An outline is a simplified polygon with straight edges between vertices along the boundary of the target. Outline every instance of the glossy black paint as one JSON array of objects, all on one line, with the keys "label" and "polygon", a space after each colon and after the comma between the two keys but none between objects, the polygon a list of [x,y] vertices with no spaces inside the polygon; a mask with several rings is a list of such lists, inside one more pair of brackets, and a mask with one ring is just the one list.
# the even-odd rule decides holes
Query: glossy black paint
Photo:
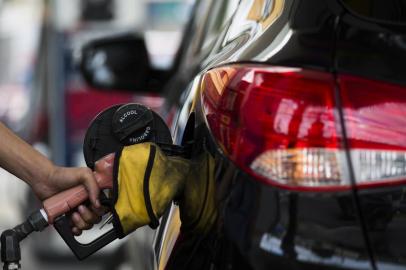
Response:
[{"label": "glossy black paint", "polygon": [[209,269],[213,267],[217,269],[269,269],[273,267],[277,269],[318,269],[323,265],[323,269],[354,268],[367,269],[371,268],[369,256],[366,251],[363,235],[358,221],[356,208],[351,191],[346,192],[321,194],[284,191],[259,182],[243,172],[225,157],[211,138],[210,132],[207,128],[204,119],[196,113],[194,117],[194,131],[195,156],[204,149],[210,151],[216,160],[216,168],[215,172],[217,192],[216,196],[218,219],[208,235],[196,235],[186,230],[181,232],[166,269]]},{"label": "glossy black paint", "polygon": [[[210,133],[203,115],[199,97],[194,90],[193,81],[199,81],[199,75],[211,68],[232,63],[256,63],[262,65],[272,65],[298,67],[335,73],[343,73],[404,84],[406,80],[403,64],[406,58],[403,26],[383,24],[358,17],[344,8],[339,0],[286,0],[281,15],[267,28],[261,29],[258,25],[250,24],[231,39],[229,33],[234,25],[231,20],[218,32],[214,41],[203,46],[205,35],[199,27],[207,22],[195,15],[188,26],[181,52],[176,62],[178,71],[165,89],[169,97],[163,113],[176,112],[173,132],[176,143],[193,141],[196,156],[203,150],[209,150],[215,158],[216,199],[218,212],[217,220],[207,235],[198,235],[182,230],[166,265],[157,265],[162,269],[382,269],[405,267],[406,223],[404,212],[403,187],[385,190],[360,191],[354,186],[349,191],[322,193],[286,191],[258,181],[245,173],[226,158]],[[155,245],[155,259],[158,263],[162,244],[165,240],[165,225],[171,219],[166,216],[157,234]],[[194,15],[200,12],[199,6],[203,1],[199,1]],[[210,9],[207,18],[215,18],[217,14],[210,14]]]},{"label": "glossy black paint", "polygon": [[[406,29],[405,25],[365,19],[352,13],[348,10],[343,9],[337,31],[337,36],[335,62],[335,68],[338,73],[351,74],[375,80],[381,80],[406,86],[406,74],[404,66],[406,59]],[[397,269],[406,267],[405,253],[406,245],[406,219],[404,215],[404,187],[380,189],[366,191],[359,191],[358,196],[363,220],[368,233],[367,237],[377,269]]]},{"label": "glossy black paint", "polygon": [[[216,169],[215,173],[217,186],[216,200],[218,207],[218,221],[211,231],[210,235],[205,236],[203,241],[195,240],[196,236],[190,237],[192,243],[187,241],[188,232],[182,233],[180,244],[174,250],[171,263],[167,269],[177,269],[187,261],[195,269],[207,269],[207,263],[215,265],[220,269],[258,269],[268,269],[273,266],[277,269],[319,269],[322,265],[324,269],[348,268],[371,269],[370,257],[366,246],[363,232],[359,222],[358,213],[353,191],[325,193],[294,192],[282,190],[260,182],[243,172],[223,155],[216,144],[207,128],[203,115],[198,113],[202,111],[198,104],[194,115],[195,129],[194,137],[195,148],[208,149],[216,158]],[[182,243],[189,247],[182,249]],[[211,253],[207,249],[214,249]],[[198,251],[192,250],[194,246]]]},{"label": "glossy black paint", "polygon": [[406,83],[404,64],[406,60],[406,25],[395,25],[366,20],[347,11],[342,9],[336,33],[337,37],[335,56],[335,70],[340,73],[344,73],[356,75],[373,79],[386,81],[405,85]]}]

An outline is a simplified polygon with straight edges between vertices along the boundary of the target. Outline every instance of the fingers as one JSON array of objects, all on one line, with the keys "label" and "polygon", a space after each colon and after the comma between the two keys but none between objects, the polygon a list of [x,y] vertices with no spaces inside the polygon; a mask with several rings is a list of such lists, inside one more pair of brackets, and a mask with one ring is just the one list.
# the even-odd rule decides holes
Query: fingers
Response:
[{"label": "fingers", "polygon": [[97,161],[95,163],[95,171],[103,171],[110,167],[112,167],[114,163],[115,153],[111,153],[103,157]]},{"label": "fingers", "polygon": [[82,205],[78,207],[78,210],[82,219],[87,223],[90,224],[95,224],[100,222],[102,213],[101,212],[99,213],[94,210],[94,208],[92,208],[92,212],[88,207]]},{"label": "fingers", "polygon": [[112,186],[113,176],[114,155],[116,154],[112,153],[106,156],[105,156],[97,161],[96,160],[95,166],[94,175],[101,187],[105,187]]},{"label": "fingers", "polygon": [[72,217],[72,221],[74,225],[74,226],[72,229],[72,231],[78,233],[78,230],[86,230],[92,228],[93,224],[89,224],[85,222],[82,218],[79,213],[75,212],[74,214],[73,212],[71,219]]},{"label": "fingers", "polygon": [[71,217],[72,222],[73,226],[72,231],[75,235],[80,235],[82,230],[87,230],[92,228],[94,223],[95,224],[101,222],[101,217],[102,213],[101,210],[97,210],[97,211],[101,211],[99,213],[94,210],[93,211],[86,207],[82,205],[77,208],[78,212],[74,212]]},{"label": "fingers", "polygon": [[82,168],[82,173],[81,178],[89,194],[89,198],[94,207],[98,208],[101,206],[100,202],[98,198],[100,190],[95,178],[91,170],[87,168]]},{"label": "fingers", "polygon": [[77,228],[78,227],[73,227],[72,229],[72,233],[76,236],[80,236],[82,232],[83,231]]}]

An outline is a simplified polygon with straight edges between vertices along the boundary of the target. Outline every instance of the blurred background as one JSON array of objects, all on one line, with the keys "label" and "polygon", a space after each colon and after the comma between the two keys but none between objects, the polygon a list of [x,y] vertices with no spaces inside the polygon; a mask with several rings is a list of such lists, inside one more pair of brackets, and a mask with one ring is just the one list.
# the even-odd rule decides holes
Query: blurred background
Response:
[{"label": "blurred background", "polygon": [[[117,103],[134,102],[143,103],[158,111],[164,101],[161,96],[147,91],[101,91],[86,85],[79,70],[79,64],[81,57],[81,48],[92,39],[112,36],[132,34],[141,37],[145,42],[151,66],[157,71],[170,70],[182,37],[182,33],[193,4],[193,0],[21,0],[0,0],[0,120],[56,163],[65,166],[85,166],[82,151],[82,142],[87,127],[92,118],[103,109]],[[45,232],[33,234],[21,244],[22,252],[22,269],[72,269],[137,269],[123,255],[128,241],[135,238],[143,242],[143,230],[138,231],[123,241],[117,241],[84,262],[78,263],[70,251],[53,228],[48,228]],[[40,204],[22,181],[16,181],[13,176],[0,169],[0,231],[13,227],[19,223]],[[97,228],[83,235],[82,241],[86,242],[99,232]]]}]

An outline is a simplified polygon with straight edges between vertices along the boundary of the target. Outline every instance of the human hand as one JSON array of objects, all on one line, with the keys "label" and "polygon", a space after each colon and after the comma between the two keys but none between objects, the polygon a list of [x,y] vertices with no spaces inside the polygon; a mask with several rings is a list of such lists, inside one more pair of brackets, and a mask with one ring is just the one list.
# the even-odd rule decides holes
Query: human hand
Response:
[{"label": "human hand", "polygon": [[102,186],[105,185],[107,186],[112,184],[113,182],[113,170],[115,155],[114,153],[111,153],[96,161],[95,164],[94,176],[99,184],[100,182]]},{"label": "human hand", "polygon": [[[102,215],[109,211],[104,207],[96,208],[92,205],[89,210],[89,208],[83,205],[78,207],[78,212],[72,213],[72,222],[74,226],[71,231],[76,235],[80,235],[82,232],[82,230],[89,229],[96,223],[99,223]],[[95,170],[92,175],[94,176],[101,187],[106,186],[110,186],[113,181],[113,169],[115,153],[112,153],[107,155],[99,160],[95,162]]]},{"label": "human hand", "polygon": [[[96,208],[92,205],[90,209],[83,205],[78,207],[78,212],[72,214],[72,221],[74,226],[71,231],[76,235],[80,235],[82,232],[82,230],[89,229],[96,223],[99,223],[102,215],[109,211],[104,207]],[[115,153],[112,153],[107,155],[99,160],[95,162],[95,170],[93,174],[97,181],[101,186],[108,185],[114,181],[112,181],[113,175],[113,169]]]},{"label": "human hand", "polygon": [[100,207],[100,203],[98,199],[99,192],[99,188],[94,175],[90,169],[86,168],[70,168],[53,166],[49,173],[47,178],[32,183],[32,189],[39,199],[44,200],[62,191],[81,184],[85,186],[89,194],[89,198],[92,204],[88,207],[83,205],[79,206],[74,213],[71,214],[72,226],[72,230],[75,235],[80,235],[82,230],[90,229],[94,223],[98,223],[100,221],[100,217],[105,211]]},{"label": "human hand", "polygon": [[100,203],[98,199],[99,193],[99,188],[95,178],[92,171],[88,168],[83,167],[75,168],[69,168],[65,167],[53,166],[49,173],[47,178],[43,179],[39,179],[32,183],[32,188],[34,192],[38,197],[42,201],[60,192],[73,187],[83,184],[89,194],[89,198],[91,202],[94,207],[98,208],[100,207]]},{"label": "human hand", "polygon": [[81,235],[83,230],[87,230],[92,228],[94,224],[96,224],[100,222],[102,218],[102,217],[107,211],[108,210],[104,207],[96,208],[93,206],[89,206],[82,205],[78,206],[75,212],[74,212],[70,215],[71,219],[72,233],[77,236]]}]

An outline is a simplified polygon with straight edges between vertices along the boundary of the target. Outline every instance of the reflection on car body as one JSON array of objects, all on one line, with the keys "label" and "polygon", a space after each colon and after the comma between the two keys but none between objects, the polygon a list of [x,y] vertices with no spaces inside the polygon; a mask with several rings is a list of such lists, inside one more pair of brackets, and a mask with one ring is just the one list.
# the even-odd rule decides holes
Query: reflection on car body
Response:
[{"label": "reflection on car body", "polygon": [[311,3],[302,0],[246,1],[197,1],[172,70],[163,87],[167,99],[160,113],[170,118],[175,144],[193,144],[192,159],[207,151],[214,160],[213,172],[202,167],[202,173],[213,173],[214,193],[202,198],[215,202],[216,220],[208,224],[204,233],[193,234],[193,228],[183,226],[176,203],[167,212],[149,244],[136,247],[149,254],[134,262],[134,269],[293,269],[399,269],[405,267],[403,198],[406,168],[404,119],[406,99],[403,63],[406,59],[405,47],[398,41],[404,39],[403,1],[395,1],[398,9],[391,3],[380,4],[378,9],[367,9],[377,1],[316,0]]}]

